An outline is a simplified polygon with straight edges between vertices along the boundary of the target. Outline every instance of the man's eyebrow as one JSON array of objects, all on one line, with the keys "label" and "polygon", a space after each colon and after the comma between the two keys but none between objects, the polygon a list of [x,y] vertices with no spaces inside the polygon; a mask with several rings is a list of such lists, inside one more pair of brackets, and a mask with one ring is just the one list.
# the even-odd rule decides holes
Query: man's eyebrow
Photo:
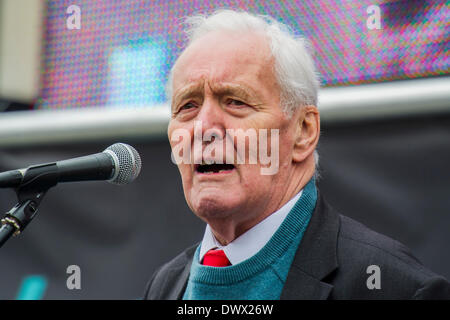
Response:
[{"label": "man's eyebrow", "polygon": [[216,85],[213,87],[213,91],[217,94],[221,95],[225,95],[229,94],[232,95],[236,95],[244,99],[251,100],[258,96],[256,92],[252,89],[246,86],[245,86],[238,84],[219,84],[221,85]]},{"label": "man's eyebrow", "polygon": [[174,93],[173,106],[177,105],[180,101],[188,97],[195,95],[195,96],[199,95],[203,91],[203,87],[200,85],[196,84],[192,84],[192,85],[187,86]]},{"label": "man's eyebrow", "polygon": [[[216,84],[211,86],[215,94],[221,95],[235,95],[243,99],[251,101],[259,97],[256,91],[246,86],[239,84]],[[204,90],[203,85],[199,84],[193,84],[185,87],[174,93],[174,97],[173,101],[172,108],[178,105],[180,101],[181,101],[189,97],[202,95]]]}]

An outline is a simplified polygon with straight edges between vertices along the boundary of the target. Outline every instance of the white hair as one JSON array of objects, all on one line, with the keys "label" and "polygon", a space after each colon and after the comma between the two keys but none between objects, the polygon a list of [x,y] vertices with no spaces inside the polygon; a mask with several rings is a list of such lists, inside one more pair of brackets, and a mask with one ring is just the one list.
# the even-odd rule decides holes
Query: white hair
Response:
[{"label": "white hair", "polygon": [[[319,78],[315,69],[314,63],[309,51],[311,47],[305,38],[294,35],[287,26],[279,22],[268,16],[260,15],[255,15],[245,12],[240,12],[229,10],[219,10],[210,16],[197,15],[186,19],[188,27],[186,31],[189,40],[188,46],[201,37],[211,32],[222,31],[245,32],[257,32],[262,33],[268,38],[272,54],[274,58],[274,72],[281,90],[280,97],[280,103],[285,113],[289,115],[299,106],[312,105],[317,105],[317,100],[319,85]],[[171,100],[172,88],[172,69],[170,73],[167,89],[167,96]]]},{"label": "white hair", "polygon": [[[306,39],[295,35],[288,26],[277,21],[270,16],[260,15],[253,15],[247,12],[221,9],[209,16],[198,15],[187,18],[186,22],[188,26],[186,32],[188,36],[188,48],[194,41],[211,32],[230,31],[239,33],[252,32],[262,33],[268,38],[270,47],[274,60],[274,69],[276,78],[280,87],[280,104],[283,110],[287,115],[291,116],[296,108],[308,105],[317,106],[320,83],[310,51],[312,48]],[[166,89],[168,99],[171,100],[172,92],[173,67],[170,72],[169,80]],[[319,156],[316,149],[314,155],[316,168],[315,177],[319,178],[318,172]]]}]

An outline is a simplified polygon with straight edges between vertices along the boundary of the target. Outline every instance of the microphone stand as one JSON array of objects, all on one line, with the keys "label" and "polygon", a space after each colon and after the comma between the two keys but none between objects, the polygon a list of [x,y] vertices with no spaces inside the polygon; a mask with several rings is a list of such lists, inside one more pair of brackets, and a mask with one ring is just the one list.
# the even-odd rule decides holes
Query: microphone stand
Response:
[{"label": "microphone stand", "polygon": [[52,187],[56,185],[58,181],[58,171],[55,163],[51,163],[31,168],[26,172],[21,184],[16,190],[16,193],[19,201],[11,210],[7,212],[1,220],[0,235],[0,248],[12,235],[16,236],[20,234],[36,215],[40,204],[47,191]]}]

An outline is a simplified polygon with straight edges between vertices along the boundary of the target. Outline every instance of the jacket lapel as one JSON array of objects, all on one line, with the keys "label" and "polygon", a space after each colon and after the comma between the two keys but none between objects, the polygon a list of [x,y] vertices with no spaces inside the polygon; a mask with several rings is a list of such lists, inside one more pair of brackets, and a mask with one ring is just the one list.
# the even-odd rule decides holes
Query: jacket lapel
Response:
[{"label": "jacket lapel", "polygon": [[301,270],[295,268],[291,269],[281,295],[280,300],[326,300],[333,289],[332,285],[321,281],[316,278],[305,273]]},{"label": "jacket lapel", "polygon": [[183,298],[184,292],[186,288],[192,262],[195,250],[198,244],[185,251],[185,255],[186,263],[182,266],[178,268],[174,268],[169,271],[170,273],[168,276],[169,279],[176,279],[174,283],[167,289],[166,297],[163,299],[174,300],[180,300]]},{"label": "jacket lapel", "polygon": [[280,298],[283,300],[298,300],[302,299],[315,300],[322,300],[327,299],[333,288],[332,285],[324,281],[324,278],[329,275],[338,268],[337,255],[336,251],[339,228],[339,217],[325,201],[318,190],[318,197],[316,206],[306,231],[297,251],[290,269]]}]

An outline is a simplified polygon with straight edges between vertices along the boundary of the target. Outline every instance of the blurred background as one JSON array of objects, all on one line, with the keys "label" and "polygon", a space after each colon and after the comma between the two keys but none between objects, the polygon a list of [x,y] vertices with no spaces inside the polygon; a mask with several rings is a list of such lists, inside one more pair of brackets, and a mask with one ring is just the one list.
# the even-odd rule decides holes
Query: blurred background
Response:
[{"label": "blurred background", "polygon": [[[100,152],[115,142],[130,143],[140,152],[143,163],[142,173],[133,184],[121,188],[104,182],[62,184],[49,191],[36,218],[19,237],[11,238],[0,250],[0,299],[137,299],[142,296],[146,283],[157,267],[202,238],[205,225],[191,213],[186,205],[177,168],[171,161],[166,130],[170,114],[164,91],[169,70],[186,43],[182,22],[186,16],[199,13],[210,13],[219,8],[243,9],[254,13],[267,14],[289,25],[294,32],[310,39],[322,85],[319,99],[322,127],[319,149],[321,177],[319,187],[333,206],[343,213],[407,245],[426,267],[450,279],[450,146],[449,3],[444,0],[368,0],[240,1],[48,0],[0,0],[0,172]],[[4,214],[18,201],[13,190],[0,189],[0,211]],[[69,290],[66,285],[70,264],[81,268],[81,289]]]}]

